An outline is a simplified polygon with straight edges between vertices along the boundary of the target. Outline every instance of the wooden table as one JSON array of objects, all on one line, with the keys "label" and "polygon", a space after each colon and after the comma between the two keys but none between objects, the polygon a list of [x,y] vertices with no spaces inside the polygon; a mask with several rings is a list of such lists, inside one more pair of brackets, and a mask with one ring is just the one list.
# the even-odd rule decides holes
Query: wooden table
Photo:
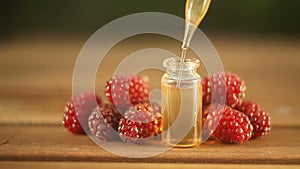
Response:
[{"label": "wooden table", "polygon": [[[282,168],[299,168],[300,160],[300,105],[299,87],[300,61],[300,40],[281,37],[267,37],[263,38],[247,37],[233,37],[218,35],[211,38],[224,64],[225,70],[233,72],[245,79],[247,86],[247,99],[255,100],[268,110],[271,116],[272,124],[272,129],[269,135],[240,145],[231,145],[223,144],[213,141],[207,141],[199,147],[183,149],[175,148],[163,154],[154,157],[134,159],[117,156],[105,151],[91,141],[87,136],[70,134],[60,126],[64,105],[71,95],[72,87],[72,74],[76,58],[87,37],[81,38],[72,38],[62,37],[58,39],[49,37],[28,38],[21,38],[0,42],[0,168],[81,168],[85,167],[120,168],[151,168],[155,167],[166,168],[197,168],[201,167],[212,168],[270,168],[275,166]],[[103,84],[111,76],[111,72],[120,61],[129,54],[140,49],[153,47],[166,49],[176,53],[180,53],[179,47],[180,43],[174,40],[163,37],[151,35],[144,35],[130,38],[120,43],[109,52],[100,69],[100,73],[96,80],[96,91],[103,98]],[[159,78],[163,72],[151,71],[146,71],[141,74],[149,76],[152,89],[159,88]]]}]

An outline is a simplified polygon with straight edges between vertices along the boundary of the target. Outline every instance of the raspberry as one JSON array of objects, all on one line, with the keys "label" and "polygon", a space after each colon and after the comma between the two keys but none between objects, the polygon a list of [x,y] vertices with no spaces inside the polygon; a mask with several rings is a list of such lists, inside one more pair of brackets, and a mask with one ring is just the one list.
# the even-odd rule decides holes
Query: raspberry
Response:
[{"label": "raspberry", "polygon": [[[244,99],[246,87],[244,81],[234,74],[228,73],[222,74],[224,73],[218,73],[210,76],[206,77],[202,80],[203,102],[205,104],[209,104],[213,102],[213,104],[217,103],[221,104],[226,102],[226,105],[233,107],[238,104],[240,100]],[[214,93],[214,97],[212,101],[212,93]]]},{"label": "raspberry", "polygon": [[215,128],[217,127],[222,116],[222,111],[224,108],[224,106],[217,104],[210,104],[210,105],[203,107],[202,114],[202,138],[203,140],[207,140],[213,133]]},{"label": "raspberry", "polygon": [[215,110],[216,118],[221,118],[218,124],[217,124],[213,122],[207,122],[212,124],[213,125],[217,125],[213,133],[213,137],[218,140],[224,143],[243,143],[250,139],[252,135],[253,127],[250,122],[250,121],[247,116],[240,112],[234,109],[227,106],[223,108],[217,105],[217,106],[208,106],[207,109],[211,107]]},{"label": "raspberry", "polygon": [[159,134],[160,134],[161,130],[161,115],[157,108],[153,108],[150,103],[140,103],[136,105],[131,107],[125,112],[124,117],[122,117],[120,121],[118,130],[121,138],[124,142],[133,142],[140,143],[138,138],[150,138]]},{"label": "raspberry", "polygon": [[246,115],[247,115],[250,120],[250,121],[253,126],[253,133],[254,133],[253,137],[256,138],[260,137],[269,133],[271,128],[270,125],[270,118],[269,114],[265,111],[256,103],[249,101],[245,101],[236,107],[236,109],[242,112]]},{"label": "raspberry", "polygon": [[93,93],[85,92],[71,98],[67,103],[65,107],[63,119],[62,123],[69,131],[75,134],[84,134],[83,126],[80,124],[79,119],[83,122],[83,125],[87,124],[88,118],[88,117],[91,112],[97,105],[101,105],[102,102],[100,98]]},{"label": "raspberry", "polygon": [[117,140],[118,140],[119,136],[118,137],[117,131],[121,115],[113,105],[109,104],[106,104],[100,107],[101,108],[98,107],[95,109],[93,111],[90,115],[88,121],[88,123],[91,134],[100,140],[106,141]]},{"label": "raspberry", "polygon": [[149,100],[149,88],[147,84],[142,77],[138,76],[115,76],[110,79],[110,80],[106,82],[105,89],[105,94],[108,100],[113,104],[120,110],[125,109],[129,107],[138,103],[148,102]]}]

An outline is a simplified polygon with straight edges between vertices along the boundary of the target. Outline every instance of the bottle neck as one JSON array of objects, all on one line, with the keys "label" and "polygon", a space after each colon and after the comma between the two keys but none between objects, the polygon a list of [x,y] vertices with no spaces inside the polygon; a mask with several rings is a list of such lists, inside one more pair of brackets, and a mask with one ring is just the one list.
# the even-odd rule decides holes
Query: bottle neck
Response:
[{"label": "bottle neck", "polygon": [[166,72],[171,79],[180,79],[178,80],[193,79],[201,77],[197,74],[197,69],[199,66],[200,61],[197,59],[188,59],[184,62],[181,62],[179,57],[172,57],[172,58],[165,59],[163,64],[166,69]]},{"label": "bottle neck", "polygon": [[166,72],[167,73],[171,75],[192,75],[196,73],[196,69],[188,70],[173,69],[167,69]]},{"label": "bottle neck", "polygon": [[177,80],[192,80],[200,78],[201,77],[197,74],[196,69],[188,70],[182,70],[176,69],[178,70],[171,69],[167,69],[166,73],[168,74],[169,78]]}]

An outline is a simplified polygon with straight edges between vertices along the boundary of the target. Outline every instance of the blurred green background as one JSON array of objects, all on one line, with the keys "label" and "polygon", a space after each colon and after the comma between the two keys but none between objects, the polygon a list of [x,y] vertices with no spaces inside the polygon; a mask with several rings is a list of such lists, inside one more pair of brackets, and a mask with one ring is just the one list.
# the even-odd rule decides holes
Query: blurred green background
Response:
[{"label": "blurred green background", "polygon": [[[2,1],[0,8],[0,17],[1,21],[0,32],[0,37],[10,37],[22,34],[34,33],[71,34],[69,35],[84,33],[91,34],[107,23],[122,16],[134,13],[150,11],[170,13],[184,18],[184,10],[185,0],[99,0],[14,0],[10,1]],[[201,29],[205,32],[215,32],[257,34],[280,34],[298,36],[300,32],[299,12],[300,6],[300,1],[296,0],[213,0],[210,10],[206,18],[201,25]]]}]

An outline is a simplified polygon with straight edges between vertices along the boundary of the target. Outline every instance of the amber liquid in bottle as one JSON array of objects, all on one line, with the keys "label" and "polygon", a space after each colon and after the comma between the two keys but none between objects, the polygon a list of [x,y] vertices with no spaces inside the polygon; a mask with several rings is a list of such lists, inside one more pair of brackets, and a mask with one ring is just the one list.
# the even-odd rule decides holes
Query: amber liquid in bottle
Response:
[{"label": "amber liquid in bottle", "polygon": [[[162,85],[162,91],[165,97],[163,97],[162,101],[162,105],[166,105],[165,106],[162,113],[163,119],[163,130],[167,132],[163,136],[165,143],[171,146],[180,147],[190,147],[195,146],[201,142],[200,137],[202,122],[202,92],[201,85],[196,86],[187,88],[177,88],[175,83],[172,85]],[[177,122],[176,126],[175,124],[176,120]]]}]

